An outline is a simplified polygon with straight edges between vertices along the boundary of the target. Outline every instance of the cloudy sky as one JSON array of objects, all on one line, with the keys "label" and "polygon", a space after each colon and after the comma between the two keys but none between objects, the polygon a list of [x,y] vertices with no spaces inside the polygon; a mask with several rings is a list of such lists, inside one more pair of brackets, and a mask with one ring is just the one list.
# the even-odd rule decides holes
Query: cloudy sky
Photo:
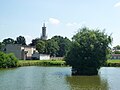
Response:
[{"label": "cloudy sky", "polygon": [[10,38],[9,37],[14,39],[18,36],[23,35],[21,36],[25,36],[27,43],[30,43],[31,39],[35,38],[40,37],[41,33],[41,28],[44,22],[46,22],[47,32],[48,38],[50,38],[55,35],[59,35],[70,38],[77,32],[79,28],[86,26],[90,28],[94,29],[98,28],[102,30],[105,29],[107,34],[112,34],[113,40],[113,46],[118,45],[120,45],[120,0],[0,0],[0,41],[1,41],[6,38]]}]

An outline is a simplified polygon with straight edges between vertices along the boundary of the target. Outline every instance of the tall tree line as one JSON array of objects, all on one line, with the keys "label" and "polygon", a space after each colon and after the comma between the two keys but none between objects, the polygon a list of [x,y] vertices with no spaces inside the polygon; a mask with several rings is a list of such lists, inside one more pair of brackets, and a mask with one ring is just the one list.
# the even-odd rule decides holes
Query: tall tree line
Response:
[{"label": "tall tree line", "polygon": [[46,40],[42,40],[39,38],[34,39],[33,38],[32,43],[28,44],[31,46],[36,46],[36,50],[37,49],[39,53],[45,54],[49,54],[54,57],[62,57],[66,55],[69,50],[71,45],[71,41],[66,37],[65,38],[61,36],[54,36],[50,39]]},{"label": "tall tree line", "polygon": [[[64,57],[67,53],[69,50],[71,45],[71,41],[66,37],[58,36],[53,36],[52,38],[47,40],[43,40],[39,38],[37,38],[33,39],[29,45],[30,46],[35,46],[39,53],[42,54],[48,54],[53,57]],[[26,40],[24,36],[19,36],[15,39],[17,40],[15,40],[11,38],[7,38],[5,39],[1,42],[0,43],[0,50],[4,45],[11,44],[15,44],[26,45]]]}]

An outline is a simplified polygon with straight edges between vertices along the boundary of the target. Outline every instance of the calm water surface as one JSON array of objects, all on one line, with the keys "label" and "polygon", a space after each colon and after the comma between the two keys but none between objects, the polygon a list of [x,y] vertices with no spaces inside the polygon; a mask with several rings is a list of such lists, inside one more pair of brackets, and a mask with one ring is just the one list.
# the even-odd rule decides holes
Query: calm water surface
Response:
[{"label": "calm water surface", "polygon": [[106,67],[101,68],[99,74],[100,75],[94,76],[71,76],[71,68],[69,67],[43,67],[31,66],[29,67],[22,67],[14,69],[8,69],[0,70],[0,90],[120,90],[120,68]]}]

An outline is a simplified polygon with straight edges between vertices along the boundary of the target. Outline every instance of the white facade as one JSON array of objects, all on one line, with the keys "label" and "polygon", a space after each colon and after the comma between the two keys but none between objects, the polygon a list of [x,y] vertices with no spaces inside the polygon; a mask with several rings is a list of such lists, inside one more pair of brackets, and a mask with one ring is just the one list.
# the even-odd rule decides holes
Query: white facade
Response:
[{"label": "white facade", "polygon": [[32,58],[38,60],[36,59],[41,60],[49,60],[50,59],[50,55],[44,54],[40,54],[36,52],[37,53],[33,53],[32,56]]},{"label": "white facade", "polygon": [[40,60],[49,60],[50,59],[50,55],[42,54],[40,54]]},{"label": "white facade", "polygon": [[120,54],[112,54],[112,59],[120,59]]},{"label": "white facade", "polygon": [[26,60],[27,59],[31,59],[33,52],[36,51],[36,48],[28,46],[24,46],[17,44],[7,44],[3,49],[4,52],[7,53],[14,53],[17,58],[20,59]]}]

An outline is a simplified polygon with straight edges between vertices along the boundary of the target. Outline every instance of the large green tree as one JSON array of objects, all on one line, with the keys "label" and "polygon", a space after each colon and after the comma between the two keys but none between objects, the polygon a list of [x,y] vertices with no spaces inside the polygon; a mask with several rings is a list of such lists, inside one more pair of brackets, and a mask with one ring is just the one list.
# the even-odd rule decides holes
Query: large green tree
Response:
[{"label": "large green tree", "polygon": [[2,43],[5,45],[10,44],[14,44],[15,43],[14,39],[10,38],[6,38],[8,39],[4,39]]},{"label": "large green tree", "polygon": [[59,49],[57,51],[56,56],[58,57],[62,57],[66,55],[69,50],[71,45],[71,41],[66,37],[65,38],[61,36],[55,36],[51,38],[53,40],[57,42],[59,47]]},{"label": "large green tree", "polygon": [[116,45],[118,46],[113,47],[114,52],[111,53],[115,54],[120,54],[120,45]]},{"label": "large green tree", "polygon": [[1,41],[0,44],[0,51],[3,46],[3,43]]},{"label": "large green tree", "polygon": [[120,45],[116,45],[118,46],[113,47],[114,50],[120,50]]},{"label": "large green tree", "polygon": [[46,46],[46,54],[50,54],[50,56],[56,56],[57,52],[59,49],[58,43],[55,41],[51,39],[49,39],[48,41],[47,39]]},{"label": "large green tree", "polygon": [[72,41],[72,46],[65,59],[67,64],[71,66],[72,66],[72,71],[73,75],[93,75],[98,74],[98,71],[101,66],[104,65],[107,59],[107,55],[109,54],[109,44],[111,44],[112,40],[111,36],[106,34],[104,31],[102,33],[101,31],[97,29],[98,30],[93,30],[85,27],[85,28],[80,29],[80,30],[77,34],[73,36]]},{"label": "large green tree", "polygon": [[28,45],[32,46],[36,46],[39,41],[42,40],[40,38],[36,38],[31,41],[33,42]]},{"label": "large green tree", "polygon": [[44,54],[45,54],[45,47],[46,49],[45,45],[46,45],[45,41],[39,40],[36,45],[36,49],[37,49],[39,53]]},{"label": "large green tree", "polygon": [[16,42],[15,43],[17,44],[26,45],[26,41],[24,36],[20,36],[16,38]]}]

